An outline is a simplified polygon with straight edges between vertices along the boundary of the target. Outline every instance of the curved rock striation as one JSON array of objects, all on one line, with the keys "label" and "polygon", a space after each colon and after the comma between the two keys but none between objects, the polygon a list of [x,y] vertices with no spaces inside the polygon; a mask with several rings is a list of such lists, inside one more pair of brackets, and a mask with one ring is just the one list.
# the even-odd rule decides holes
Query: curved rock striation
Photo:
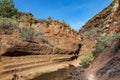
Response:
[{"label": "curved rock striation", "polygon": [[[12,55],[10,56],[14,55],[18,56],[23,55],[41,55],[58,54],[75,54],[79,54],[80,48],[81,47],[80,40],[81,40],[80,37],[77,32],[72,30],[67,26],[64,24],[60,22],[55,20],[51,21],[44,22],[44,21],[35,20],[35,22],[33,21],[29,22],[31,21],[25,22],[27,21],[21,21],[18,28],[25,28],[27,26],[31,26],[37,34],[31,40],[27,41],[21,39],[21,33],[21,32],[13,28],[11,34],[6,34],[3,29],[0,29],[3,32],[1,33],[0,34],[0,51],[0,55]],[[7,31],[11,31],[9,28]],[[26,35],[27,34],[22,34],[22,35]],[[26,14],[27,16],[30,14]]]}]

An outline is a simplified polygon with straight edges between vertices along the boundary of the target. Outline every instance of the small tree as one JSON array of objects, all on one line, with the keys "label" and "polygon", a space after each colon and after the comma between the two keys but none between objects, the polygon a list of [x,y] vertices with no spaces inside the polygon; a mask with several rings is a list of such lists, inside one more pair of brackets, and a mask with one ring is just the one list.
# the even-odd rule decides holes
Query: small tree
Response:
[{"label": "small tree", "polygon": [[50,16],[48,16],[48,20],[51,21],[52,19],[52,17]]},{"label": "small tree", "polygon": [[17,13],[17,9],[16,9],[14,4],[13,1],[14,0],[0,0],[0,16],[7,17],[11,17]]}]

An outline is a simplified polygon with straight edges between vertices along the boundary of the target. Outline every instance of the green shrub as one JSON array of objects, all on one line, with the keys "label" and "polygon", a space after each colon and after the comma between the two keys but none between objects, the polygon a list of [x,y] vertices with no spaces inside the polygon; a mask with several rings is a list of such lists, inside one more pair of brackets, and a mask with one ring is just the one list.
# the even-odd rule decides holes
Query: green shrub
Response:
[{"label": "green shrub", "polygon": [[68,28],[71,29],[70,24],[69,24],[63,20],[64,21],[56,20],[58,22]]},{"label": "green shrub", "polygon": [[48,21],[51,21],[52,19],[52,17],[50,16],[48,16]]},{"label": "green shrub", "polygon": [[89,67],[90,62],[94,60],[94,58],[93,54],[89,54],[84,58],[82,59],[80,65],[81,63],[82,67],[86,68]]},{"label": "green shrub", "polygon": [[120,33],[113,33],[106,36],[106,37],[101,40],[97,42],[95,49],[93,52],[94,57],[100,56],[99,55],[106,47],[111,46],[109,45],[113,42],[112,41],[118,38],[120,38]]},{"label": "green shrub", "polygon": [[18,25],[18,20],[9,18],[1,18],[0,21],[0,28],[5,29],[12,28],[16,28]]},{"label": "green shrub", "polygon": [[104,43],[99,42],[98,41],[95,47],[95,50],[93,52],[94,57],[97,57],[106,47],[106,46],[102,44]]},{"label": "green shrub", "polygon": [[112,42],[114,40],[117,38],[120,38],[120,33],[114,33],[110,34],[100,41],[106,46],[109,46]]},{"label": "green shrub", "polygon": [[20,17],[20,21],[29,22],[31,18],[32,17],[28,16],[25,15]]},{"label": "green shrub", "polygon": [[31,27],[24,27],[22,28],[20,34],[21,32],[21,39],[27,41],[31,41],[32,40],[34,35],[35,35],[34,29]]},{"label": "green shrub", "polygon": [[17,12],[17,8],[16,10],[14,3],[13,4],[13,0],[0,0],[0,16],[6,17],[10,17],[14,16]]},{"label": "green shrub", "polygon": [[70,29],[71,29],[70,24],[69,24],[63,20],[62,23],[63,24]]}]

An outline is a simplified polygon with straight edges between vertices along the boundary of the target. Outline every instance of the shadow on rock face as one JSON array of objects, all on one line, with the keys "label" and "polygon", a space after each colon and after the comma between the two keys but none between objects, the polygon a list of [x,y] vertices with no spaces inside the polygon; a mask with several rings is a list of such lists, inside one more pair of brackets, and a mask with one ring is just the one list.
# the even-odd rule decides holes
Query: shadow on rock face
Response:
[{"label": "shadow on rock face", "polygon": [[45,73],[36,77],[30,80],[68,80],[69,76],[69,73],[74,74],[72,72],[74,71],[76,67],[72,66],[74,65],[69,65],[68,70],[67,68],[59,69],[56,71],[48,73]]},{"label": "shadow on rock face", "polygon": [[15,51],[11,52],[7,52],[1,56],[8,56],[13,57],[17,57],[24,56],[31,55],[33,54],[29,52],[19,51]]}]

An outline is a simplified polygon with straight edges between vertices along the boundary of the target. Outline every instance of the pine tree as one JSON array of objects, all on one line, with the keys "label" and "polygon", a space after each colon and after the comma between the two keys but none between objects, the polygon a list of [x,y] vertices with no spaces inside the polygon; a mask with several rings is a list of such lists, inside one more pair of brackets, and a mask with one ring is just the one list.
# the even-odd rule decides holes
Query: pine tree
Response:
[{"label": "pine tree", "polygon": [[17,13],[17,9],[15,7],[13,0],[0,0],[0,16],[7,17],[11,17]]}]

